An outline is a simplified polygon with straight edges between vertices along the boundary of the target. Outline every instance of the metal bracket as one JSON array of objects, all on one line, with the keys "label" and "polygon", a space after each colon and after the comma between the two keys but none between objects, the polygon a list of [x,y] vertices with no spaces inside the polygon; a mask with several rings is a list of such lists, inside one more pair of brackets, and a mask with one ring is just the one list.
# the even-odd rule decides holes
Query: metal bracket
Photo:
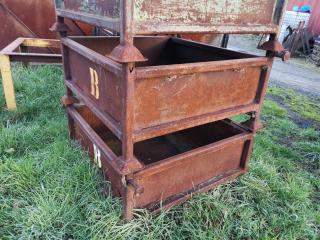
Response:
[{"label": "metal bracket", "polygon": [[108,57],[117,62],[121,63],[140,62],[144,62],[148,60],[148,59],[144,57],[140,51],[133,45],[129,44],[126,44],[124,45],[121,44],[116,47],[113,50],[107,57]]},{"label": "metal bracket", "polygon": [[79,103],[79,100],[76,98],[72,96],[68,96],[66,95],[61,98],[61,103],[62,103],[64,107],[68,107],[76,103]]},{"label": "metal bracket", "polygon": [[257,47],[259,49],[267,51],[268,51],[268,56],[273,57],[277,57],[281,58],[284,62],[289,60],[291,55],[289,51],[285,50],[281,43],[276,39],[274,40],[270,39]]},{"label": "metal bracket", "polygon": [[134,190],[135,195],[139,196],[140,195],[144,193],[144,187],[140,185],[135,181],[133,179],[129,179],[127,182],[127,184],[132,186]]}]

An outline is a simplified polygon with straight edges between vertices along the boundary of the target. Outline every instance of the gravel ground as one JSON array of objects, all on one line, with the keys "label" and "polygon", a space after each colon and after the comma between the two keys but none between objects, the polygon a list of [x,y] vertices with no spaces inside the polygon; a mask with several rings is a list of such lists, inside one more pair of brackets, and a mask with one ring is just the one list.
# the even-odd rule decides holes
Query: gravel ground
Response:
[{"label": "gravel ground", "polygon": [[[270,84],[273,85],[291,88],[295,90],[316,98],[320,97],[320,68],[308,62],[304,59],[300,58],[294,58],[285,63],[284,63],[279,59],[275,60],[273,68],[270,79]],[[234,35],[230,37],[228,48],[251,53],[259,55],[263,55],[265,53],[256,48],[258,44],[259,38],[255,36]]]}]

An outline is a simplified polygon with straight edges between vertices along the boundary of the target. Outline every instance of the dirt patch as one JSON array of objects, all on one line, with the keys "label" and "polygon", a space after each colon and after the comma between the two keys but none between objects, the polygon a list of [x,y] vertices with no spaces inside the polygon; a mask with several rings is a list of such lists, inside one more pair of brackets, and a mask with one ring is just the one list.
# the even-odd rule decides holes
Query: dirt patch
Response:
[{"label": "dirt patch", "polygon": [[280,98],[280,97],[268,94],[266,98],[275,102],[279,105],[278,106],[286,110],[288,113],[289,118],[300,128],[304,129],[312,127],[319,128],[320,128],[319,123],[313,120],[304,118],[302,117],[297,113],[291,110],[291,108],[286,105],[282,98]]}]

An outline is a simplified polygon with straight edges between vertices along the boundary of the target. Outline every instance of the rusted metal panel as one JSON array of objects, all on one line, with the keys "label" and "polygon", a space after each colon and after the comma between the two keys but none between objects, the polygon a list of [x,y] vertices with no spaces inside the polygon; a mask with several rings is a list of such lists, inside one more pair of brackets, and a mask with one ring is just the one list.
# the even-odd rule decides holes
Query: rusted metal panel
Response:
[{"label": "rusted metal panel", "polygon": [[213,112],[217,112],[235,107],[242,106],[254,103],[256,94],[261,71],[261,67],[248,67],[243,68],[203,73],[196,73],[185,75],[171,75],[159,78],[153,78],[137,79],[136,83],[135,100],[135,125],[136,129],[141,129],[159,125]]},{"label": "rusted metal panel", "polygon": [[120,32],[120,0],[110,0],[106,1],[102,0],[95,1],[97,0],[56,0],[56,7],[57,15],[76,20],[88,23],[96,26],[103,27],[116,31],[116,32]]},{"label": "rusted metal panel", "polygon": [[[135,34],[168,33],[196,32],[235,33],[239,32],[256,33],[277,33],[278,27],[285,1],[283,0],[266,0],[262,1],[254,0],[238,0],[234,1],[220,0],[209,1],[205,0],[189,1],[187,2],[179,0],[137,0],[133,1],[132,10],[133,31]],[[81,20],[99,26],[111,28],[113,30],[120,31],[120,22],[121,16],[125,17],[128,12],[121,9],[132,2],[121,5],[121,1],[117,0],[103,1],[105,0],[56,0],[57,11],[60,16]],[[121,11],[126,13],[121,15]]]},{"label": "rusted metal panel", "polygon": [[209,32],[211,29],[216,32],[260,31],[258,32],[269,31],[274,27],[276,32],[276,26],[274,26],[274,11],[277,1],[238,0],[236,1],[218,0],[214,1],[200,0],[187,2],[178,0],[160,0],[156,1],[146,0],[137,0],[135,3],[134,15],[135,27],[135,31],[144,33],[157,32],[188,32],[188,28],[192,32]]},{"label": "rusted metal panel", "polygon": [[58,8],[75,11],[80,11],[86,13],[102,16],[109,18],[120,18],[120,0],[73,0],[61,1],[57,0],[56,3]]},{"label": "rusted metal panel", "polygon": [[[54,0],[0,0],[0,20],[1,24],[0,43],[0,50],[19,37],[30,38],[34,38],[55,39],[58,37],[56,33],[51,32],[49,29],[56,20],[56,16],[54,4]],[[70,20],[66,20],[71,30],[70,35],[93,35],[93,28],[88,25]]]},{"label": "rusted metal panel", "polygon": [[120,84],[121,79],[112,73],[101,66],[93,63],[84,57],[72,51],[69,52],[70,64],[70,68],[72,76],[72,80],[75,85],[82,90],[83,94],[84,94],[92,99],[100,110],[108,114],[118,123],[120,122],[121,118],[121,103],[122,95],[121,91]]},{"label": "rusted metal panel", "polygon": [[[216,143],[206,147],[200,148],[187,154],[171,158],[148,167],[135,175],[133,176],[138,184],[144,187],[144,193],[137,197],[136,203],[136,207],[147,207],[151,205],[167,199],[177,194],[182,193],[195,188],[200,184],[208,181],[213,178],[224,174],[230,171],[242,171],[241,160],[244,149],[244,142],[250,138],[248,134],[241,137],[237,137]],[[225,130],[221,125],[212,132],[207,130],[212,135],[217,135],[217,131]],[[195,141],[195,136],[188,138],[187,141]],[[180,140],[180,144],[185,142]],[[155,190],[154,186],[158,186]],[[220,123],[219,121],[214,124]]]},{"label": "rusted metal panel", "polygon": [[[112,182],[113,195],[119,197],[124,195],[124,188],[122,185],[121,181],[123,177],[123,173],[115,163],[118,157],[121,153],[121,142],[120,144],[120,148],[117,140],[112,140],[110,133],[103,125],[100,120],[93,115],[91,113],[85,106],[80,106],[75,108],[69,108],[68,113],[69,118],[75,120],[74,131],[74,138],[81,144],[83,149],[88,152],[90,156],[93,161],[103,172],[106,179]],[[100,129],[100,134],[102,130],[104,130],[102,138],[93,130]],[[109,144],[114,151],[112,151],[104,141],[105,140]]]},{"label": "rusted metal panel", "polygon": [[54,3],[52,0],[30,0],[26,1],[22,0],[2,0],[0,3],[0,20],[1,24],[0,45],[0,49],[7,45],[14,40],[19,37],[40,38],[55,38],[58,36],[56,34],[49,31],[50,24],[51,26],[55,20]]},{"label": "rusted metal panel", "polygon": [[216,46],[221,46],[221,45],[223,38],[224,35],[222,34],[190,34],[186,33],[188,34],[179,34],[179,37],[190,40],[203,43],[210,44]]}]

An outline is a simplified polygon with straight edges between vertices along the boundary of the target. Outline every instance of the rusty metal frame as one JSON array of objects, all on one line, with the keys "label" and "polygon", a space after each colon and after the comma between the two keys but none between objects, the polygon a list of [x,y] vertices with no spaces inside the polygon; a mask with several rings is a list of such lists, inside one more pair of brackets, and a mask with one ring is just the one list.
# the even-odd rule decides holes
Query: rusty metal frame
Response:
[{"label": "rusty metal frame", "polygon": [[0,52],[0,58],[1,60],[0,65],[2,77],[4,93],[8,110],[16,110],[17,107],[16,104],[13,81],[11,71],[11,62],[20,62],[27,63],[31,62],[40,63],[62,63],[62,55],[53,53],[30,53],[28,51],[29,48],[42,48],[46,49],[51,52],[52,52],[52,49],[60,49],[60,41],[58,40],[47,39],[29,38],[18,38],[2,50]]},{"label": "rusty metal frame", "polygon": [[[200,63],[176,64],[171,66],[137,67],[138,63],[147,60],[134,45],[134,34],[193,33],[261,33],[270,34],[270,42],[264,45],[276,45],[279,28],[287,0],[278,0],[274,1],[272,20],[264,24],[231,24],[211,25],[206,22],[202,25],[195,21],[187,27],[169,22],[155,24],[151,22],[142,27],[134,19],[134,0],[120,0],[120,16],[116,19],[70,10],[57,9],[57,23],[53,29],[61,34],[62,52],[64,63],[66,92],[65,101],[69,117],[69,129],[71,138],[78,139],[84,136],[85,140],[81,142],[84,148],[88,150],[92,156],[92,144],[99,148],[103,158],[102,167],[103,171],[117,190],[114,194],[123,198],[123,215],[126,220],[131,220],[133,216],[133,209],[137,207],[146,207],[156,212],[169,208],[191,197],[193,193],[206,191],[221,183],[231,180],[247,171],[255,134],[261,126],[259,119],[273,62],[273,57],[279,56],[278,49],[266,48],[266,57],[253,57],[248,55],[248,58],[238,60]],[[254,76],[254,87],[258,82],[253,102],[234,107],[230,106],[226,109],[197,114],[173,121],[164,122],[146,127],[136,128],[135,109],[135,86],[139,80],[176,75],[186,75],[196,73],[217,72],[230,70],[235,71],[244,67],[259,68],[259,71],[251,71]],[[227,146],[231,146],[235,143],[243,144],[240,159],[240,168],[222,174],[204,182],[181,192],[176,191],[174,196],[165,199],[162,206],[147,206],[139,202],[139,197],[144,194],[144,188],[143,181],[150,176],[158,175],[151,179],[158,183],[164,183],[159,176],[165,178],[169,175],[161,175],[162,172],[171,167],[182,175],[183,164],[191,158],[195,158],[195,166],[201,160],[208,164],[205,154],[220,150]],[[251,118],[241,126],[243,133],[200,148],[191,150],[186,153],[167,158],[147,166],[134,156],[134,145],[139,142],[183,130],[201,126],[241,114],[248,114]],[[121,92],[120,116],[116,121],[111,114],[102,110],[89,94],[83,91],[73,80],[71,64],[70,49],[78,55],[85,57],[95,64],[102,66],[116,76]],[[67,28],[63,18],[69,18],[104,27],[120,32],[120,43],[109,55],[104,56],[83,46],[72,39],[68,38]],[[78,97],[102,123],[106,127],[121,141],[122,154],[118,157],[113,154],[110,148],[78,112],[75,105],[74,96]],[[202,44],[174,39],[174,41],[197,48],[210,51],[209,47]],[[222,158],[230,153],[224,151]],[[154,187],[147,184],[149,189],[145,189],[147,191]],[[194,166],[189,162],[189,167]],[[238,55],[234,51],[233,56]]]},{"label": "rusty metal frame", "polygon": [[[215,62],[181,64],[140,67],[127,63],[119,63],[110,58],[102,55],[77,42],[77,40],[86,39],[86,37],[61,37],[64,60],[66,93],[67,105],[69,120],[70,137],[75,138],[75,124],[79,125],[83,132],[87,136],[89,141],[95,144],[101,151],[108,165],[107,169],[112,169],[121,181],[126,184],[123,188],[121,195],[124,199],[124,217],[129,221],[132,217],[132,210],[135,206],[136,190],[140,185],[132,180],[138,176],[146,176],[144,172],[152,167],[143,165],[133,154],[133,144],[146,140],[178,131],[218,121],[242,114],[248,114],[252,117],[249,122],[244,125],[251,134],[249,139],[244,139],[245,143],[242,162],[242,169],[210,180],[195,188],[169,199],[162,205],[162,209],[168,208],[188,198],[194,193],[208,190],[220,183],[233,179],[247,171],[249,158],[253,147],[253,139],[256,132],[260,127],[259,117],[273,61],[273,57],[261,57],[218,48],[215,49],[221,53],[245,58],[244,59],[222,60]],[[232,69],[236,70],[245,67],[261,68],[261,72],[254,101],[250,104],[196,116],[143,129],[135,129],[133,112],[134,106],[134,86],[137,79],[144,79],[174,75],[187,75],[196,72],[200,73],[226,71]],[[97,104],[86,94],[81,90],[81,86],[74,83],[70,64],[70,51],[84,57],[92,62],[101,66],[119,78],[124,95],[122,97],[122,114],[120,122],[116,122],[112,116],[101,110]],[[88,107],[97,117],[122,143],[122,156],[117,157],[112,151],[77,112],[72,101],[75,95],[80,101]],[[172,40],[182,44],[207,51],[211,51],[213,47],[172,37]],[[157,163],[155,167],[162,169],[172,161],[167,159],[163,162]],[[148,206],[149,209],[156,212],[160,211],[160,207]],[[196,153],[199,149],[189,152],[189,154]],[[173,157],[174,161],[180,161],[178,157]],[[207,150],[213,150],[207,145]],[[91,39],[101,37],[89,37]],[[117,180],[113,179],[113,183]]]}]

